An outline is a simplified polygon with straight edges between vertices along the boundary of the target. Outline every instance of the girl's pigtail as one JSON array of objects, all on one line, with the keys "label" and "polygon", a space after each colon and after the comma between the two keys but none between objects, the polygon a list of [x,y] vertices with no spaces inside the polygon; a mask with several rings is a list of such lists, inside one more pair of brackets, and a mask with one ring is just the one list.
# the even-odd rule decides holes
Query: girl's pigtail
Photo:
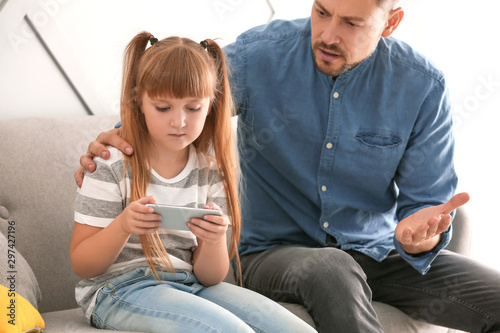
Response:
[{"label": "girl's pigtail", "polygon": [[[122,138],[132,146],[134,151],[133,155],[125,157],[124,169],[123,173],[124,183],[127,176],[127,170],[129,166],[132,171],[130,183],[130,202],[135,201],[145,196],[149,184],[151,179],[151,171],[149,165],[149,158],[146,152],[146,148],[149,143],[149,137],[144,116],[140,110],[141,100],[141,91],[137,91],[137,80],[140,69],[140,61],[145,52],[149,41],[153,45],[158,40],[147,32],[142,32],[135,36],[128,45],[125,51],[123,70],[123,77],[121,103]],[[156,279],[159,279],[157,272],[157,266],[172,269],[172,264],[157,232],[139,236],[144,254],[147,261],[148,265]]]},{"label": "girl's pigtail", "polygon": [[[224,181],[224,185],[228,203],[228,211],[231,218],[232,228],[229,253],[230,259],[234,258],[236,277],[237,281],[241,286],[241,265],[237,248],[239,241],[241,229],[241,214],[239,202],[238,187],[239,171],[236,149],[233,136],[231,124],[231,118],[234,113],[234,108],[228,76],[228,71],[223,50],[212,39],[208,39],[200,43],[207,51],[213,60],[216,68],[217,78],[217,84],[211,112],[214,116],[213,123],[213,146],[218,166]],[[222,110],[226,112],[219,112]]]},{"label": "girl's pigtail", "polygon": [[144,179],[139,180],[147,175],[147,157],[144,153],[142,138],[146,138],[149,136],[144,136],[145,127],[140,125],[145,122],[139,109],[140,101],[136,91],[138,71],[141,58],[145,51],[150,35],[146,32],[142,32],[134,37],[127,47],[125,51],[123,67],[123,73],[121,103],[122,138],[133,146],[134,152],[132,156],[125,156],[124,175],[124,181],[127,171],[127,167],[130,166],[132,171],[130,201],[134,201],[140,199],[147,186]]},{"label": "girl's pigtail", "polygon": [[135,36],[128,45],[125,51],[123,67],[122,92],[121,99],[121,113],[123,118],[124,106],[130,107],[130,104],[135,104],[135,88],[137,84],[136,81],[140,59],[144,53],[151,34],[143,32]]}]

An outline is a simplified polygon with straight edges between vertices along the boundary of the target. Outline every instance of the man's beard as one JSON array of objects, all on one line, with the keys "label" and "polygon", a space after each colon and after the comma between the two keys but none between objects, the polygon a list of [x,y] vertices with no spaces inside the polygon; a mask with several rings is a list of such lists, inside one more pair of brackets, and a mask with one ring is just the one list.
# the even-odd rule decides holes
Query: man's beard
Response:
[{"label": "man's beard", "polygon": [[[352,69],[358,65],[366,59],[359,62],[353,63],[349,63],[344,51],[339,48],[338,46],[334,45],[328,45],[322,42],[316,42],[313,46],[313,56],[314,62],[317,69],[322,73],[329,76],[336,78],[343,73],[348,71]],[[319,63],[324,60],[320,59],[317,59],[316,54],[314,51],[318,49],[318,47],[327,50],[334,52],[346,60],[341,67],[337,68],[338,69],[322,68]]]}]

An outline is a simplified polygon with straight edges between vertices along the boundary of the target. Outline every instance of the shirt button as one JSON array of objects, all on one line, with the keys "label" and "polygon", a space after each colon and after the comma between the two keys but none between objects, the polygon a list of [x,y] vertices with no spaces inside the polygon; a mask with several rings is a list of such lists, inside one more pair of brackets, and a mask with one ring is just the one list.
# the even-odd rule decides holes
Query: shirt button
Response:
[{"label": "shirt button", "polygon": [[325,192],[326,192],[327,189],[325,185],[324,184],[321,188],[322,191]]},{"label": "shirt button", "polygon": [[324,222],[323,225],[324,228],[328,228],[329,227],[329,223],[328,222]]},{"label": "shirt button", "polygon": [[327,143],[326,146],[327,149],[331,149],[333,146],[333,144],[331,143]]},{"label": "shirt button", "polygon": [[333,96],[336,100],[339,96],[339,93],[338,92],[334,92],[333,95]]}]

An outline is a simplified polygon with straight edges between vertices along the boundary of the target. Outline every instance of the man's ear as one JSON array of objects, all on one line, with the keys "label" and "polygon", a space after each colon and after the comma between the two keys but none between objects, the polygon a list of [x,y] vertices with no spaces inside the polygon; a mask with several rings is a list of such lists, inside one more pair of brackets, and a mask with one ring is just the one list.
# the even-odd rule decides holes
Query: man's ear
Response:
[{"label": "man's ear", "polygon": [[387,20],[386,22],[386,26],[382,33],[382,37],[386,38],[390,36],[396,29],[402,20],[404,16],[404,12],[402,8],[400,6],[399,8],[393,9],[389,15]]}]

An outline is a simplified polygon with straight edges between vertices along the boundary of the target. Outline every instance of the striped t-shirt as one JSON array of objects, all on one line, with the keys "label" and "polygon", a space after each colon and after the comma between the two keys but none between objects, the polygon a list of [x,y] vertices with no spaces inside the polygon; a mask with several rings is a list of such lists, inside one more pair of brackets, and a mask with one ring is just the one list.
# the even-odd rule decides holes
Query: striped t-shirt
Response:
[{"label": "striped t-shirt", "polygon": [[[78,189],[75,204],[75,222],[105,228],[124,210],[123,201],[128,205],[130,201],[130,182],[131,170],[127,170],[124,185],[123,178],[124,161],[122,153],[114,147],[109,147],[110,157],[107,161],[100,158],[94,159],[98,169],[93,173],[86,173],[82,186]],[[214,201],[226,214],[227,208],[227,202],[223,185],[214,157],[198,153],[192,144],[189,148],[189,156],[187,164],[180,174],[170,179],[163,178],[153,170],[151,179],[146,195],[153,195],[158,203],[178,206],[202,208],[207,202]],[[77,301],[84,310],[89,319],[98,290],[110,279],[141,266],[147,266],[138,235],[131,235],[126,245],[114,263],[103,274],[93,278],[80,281],[77,286],[75,292]],[[197,245],[196,237],[189,231],[159,229],[160,236],[174,269],[192,272],[192,253]]]}]

